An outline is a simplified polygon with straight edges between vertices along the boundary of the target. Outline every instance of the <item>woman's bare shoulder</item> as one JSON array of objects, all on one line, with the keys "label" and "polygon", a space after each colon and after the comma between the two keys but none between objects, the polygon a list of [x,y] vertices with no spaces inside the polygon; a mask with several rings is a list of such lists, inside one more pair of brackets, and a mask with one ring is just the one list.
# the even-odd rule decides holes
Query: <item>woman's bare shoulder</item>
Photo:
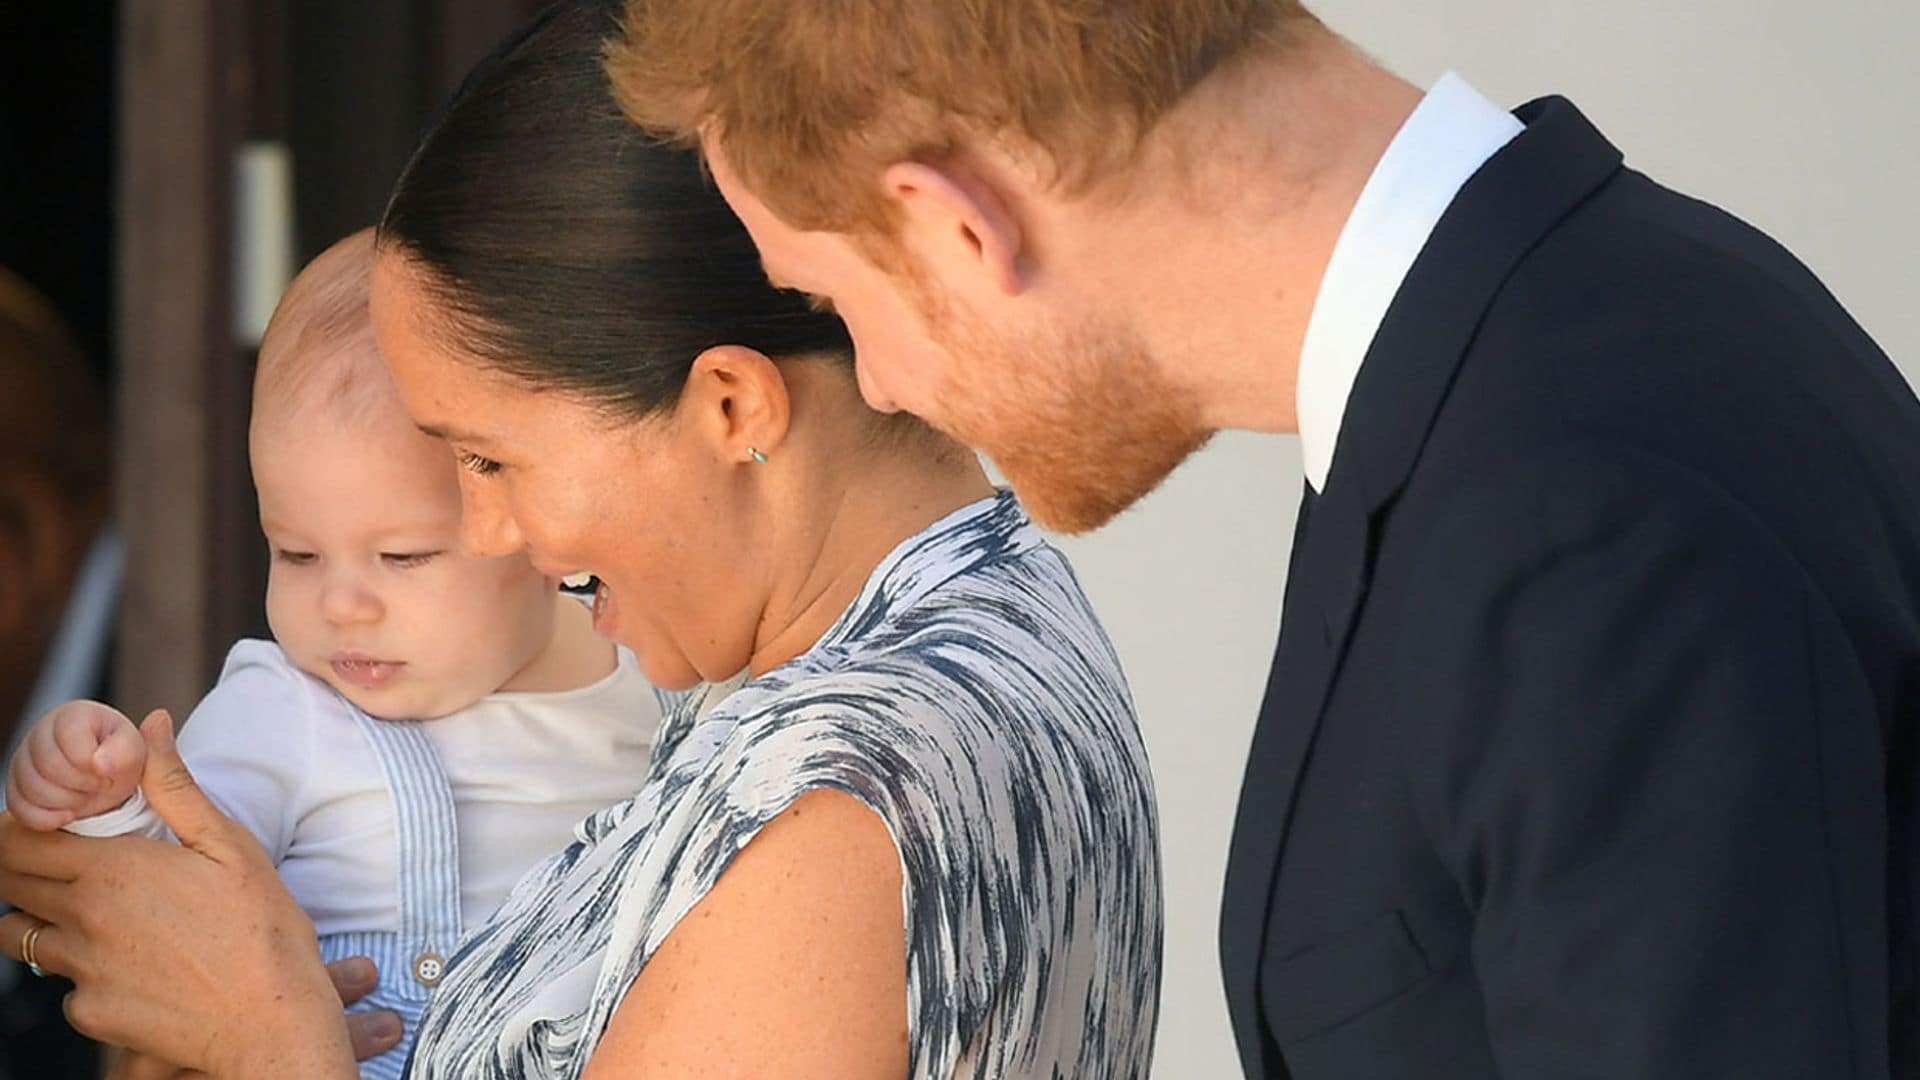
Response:
[{"label": "woman's bare shoulder", "polygon": [[612,1019],[585,1076],[592,1080],[639,1075],[779,1075],[785,1077],[900,1077],[907,1071],[906,965],[901,863],[886,823],[864,803],[843,791],[816,789],[803,794],[765,825],[655,952]]}]

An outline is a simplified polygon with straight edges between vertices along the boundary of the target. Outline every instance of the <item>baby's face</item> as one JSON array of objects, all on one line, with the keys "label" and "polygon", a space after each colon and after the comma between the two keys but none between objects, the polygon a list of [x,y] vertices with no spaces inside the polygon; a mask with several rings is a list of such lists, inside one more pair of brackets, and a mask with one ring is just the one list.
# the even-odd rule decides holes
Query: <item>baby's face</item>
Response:
[{"label": "baby's face", "polygon": [[455,463],[447,446],[413,429],[396,407],[392,416],[341,425],[295,416],[253,436],[252,464],[271,561],[266,610],[275,637],[297,666],[329,683],[362,710],[385,719],[429,719],[456,711],[499,689],[546,648],[553,628],[556,583],[543,578],[522,555],[484,559],[464,554],[459,544],[460,502]]}]

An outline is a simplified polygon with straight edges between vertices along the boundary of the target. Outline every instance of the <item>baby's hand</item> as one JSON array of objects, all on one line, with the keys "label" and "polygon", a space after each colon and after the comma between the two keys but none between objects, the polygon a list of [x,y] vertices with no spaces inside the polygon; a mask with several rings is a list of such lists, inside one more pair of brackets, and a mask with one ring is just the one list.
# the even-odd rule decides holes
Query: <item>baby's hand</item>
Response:
[{"label": "baby's hand", "polygon": [[76,820],[110,811],[122,805],[136,790],[145,764],[146,746],[136,726],[122,713],[100,702],[80,700],[59,705],[42,717],[26,735],[10,763],[6,790],[8,811],[27,828],[50,831]]}]

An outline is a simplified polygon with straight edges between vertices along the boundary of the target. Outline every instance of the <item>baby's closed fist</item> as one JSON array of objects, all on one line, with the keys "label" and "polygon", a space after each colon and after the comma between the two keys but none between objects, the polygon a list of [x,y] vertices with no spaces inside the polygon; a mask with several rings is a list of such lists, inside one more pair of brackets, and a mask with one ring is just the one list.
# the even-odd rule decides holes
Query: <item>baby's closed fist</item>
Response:
[{"label": "baby's closed fist", "polygon": [[145,744],[132,721],[116,709],[98,702],[81,700],[61,704],[42,717],[24,737],[9,766],[7,782],[7,809],[22,825],[39,830],[56,830],[76,820],[104,813],[122,805],[136,790],[147,758]]}]

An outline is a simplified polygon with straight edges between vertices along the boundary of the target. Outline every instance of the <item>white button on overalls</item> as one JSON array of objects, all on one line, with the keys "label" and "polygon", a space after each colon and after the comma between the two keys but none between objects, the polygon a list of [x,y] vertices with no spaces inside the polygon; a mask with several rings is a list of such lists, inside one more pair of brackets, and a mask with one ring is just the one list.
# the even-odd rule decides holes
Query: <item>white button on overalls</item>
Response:
[{"label": "white button on overalls", "polygon": [[443,958],[433,952],[425,952],[416,957],[413,963],[413,974],[416,981],[426,986],[434,986],[441,980],[445,967]]}]

